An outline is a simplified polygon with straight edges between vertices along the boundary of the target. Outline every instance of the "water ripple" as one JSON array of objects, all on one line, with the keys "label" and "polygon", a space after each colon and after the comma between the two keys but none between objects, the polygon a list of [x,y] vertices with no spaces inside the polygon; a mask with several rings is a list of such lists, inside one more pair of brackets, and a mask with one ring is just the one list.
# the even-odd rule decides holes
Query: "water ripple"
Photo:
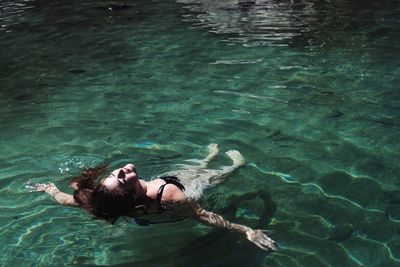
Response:
[{"label": "water ripple", "polygon": [[17,0],[15,1],[8,1],[0,2],[0,9],[1,13],[0,20],[0,32],[4,31],[9,32],[10,30],[10,26],[15,25],[21,22],[22,20],[21,13],[25,12],[24,11],[33,7],[29,2],[34,2],[31,0]]},{"label": "water ripple", "polygon": [[242,44],[246,46],[287,45],[289,41],[296,37],[300,37],[306,32],[311,31],[316,20],[314,6],[313,2],[305,1],[296,2],[290,1],[268,1],[264,0],[258,1],[228,1],[196,0],[178,0],[179,3],[185,4],[185,8],[193,13],[183,15],[183,20],[191,23],[193,28],[208,28],[211,33],[227,35],[225,41],[231,44]]},{"label": "water ripple", "polygon": [[269,100],[281,102],[286,103],[288,103],[288,101],[280,99],[274,97],[262,96],[246,93],[235,92],[231,91],[221,90],[216,90],[213,92],[221,94],[228,94],[236,96],[251,98],[255,99],[264,100]]},{"label": "water ripple", "polygon": [[[276,176],[281,178],[284,182],[293,184],[297,184],[301,186],[306,188],[311,187],[316,189],[324,195],[325,197],[330,198],[338,199],[346,202],[362,210],[369,212],[379,213],[385,215],[386,215],[386,212],[381,210],[370,208],[368,208],[364,207],[357,203],[345,197],[339,195],[335,195],[327,193],[318,185],[314,183],[302,183],[295,180],[291,175],[273,171],[267,171],[262,169],[255,164],[253,163],[248,164],[248,165],[253,167],[265,174],[268,174]],[[386,217],[391,221],[396,222],[400,222],[400,220],[392,219],[394,218]]]},{"label": "water ripple", "polygon": [[400,259],[395,257],[392,252],[391,248],[385,243],[376,241],[377,240],[369,239],[369,238],[358,235],[355,235],[355,237],[360,239],[364,241],[370,242],[378,245],[379,246],[383,246],[384,249],[387,250],[388,254],[389,254],[389,258],[396,262],[399,262],[400,264]]},{"label": "water ripple", "polygon": [[216,60],[216,61],[209,64],[224,64],[228,65],[243,64],[254,64],[259,63],[263,61],[262,59],[240,59],[236,60],[235,59],[231,60]]}]

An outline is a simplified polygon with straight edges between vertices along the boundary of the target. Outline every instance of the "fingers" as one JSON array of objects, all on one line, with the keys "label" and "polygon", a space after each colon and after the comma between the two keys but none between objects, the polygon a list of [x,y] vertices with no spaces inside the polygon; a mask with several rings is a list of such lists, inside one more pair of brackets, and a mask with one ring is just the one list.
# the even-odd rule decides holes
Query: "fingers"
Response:
[{"label": "fingers", "polygon": [[278,250],[275,244],[275,241],[270,238],[265,234],[263,233],[266,231],[258,230],[252,230],[251,233],[248,233],[248,239],[260,248],[264,250],[271,250],[276,251]]},{"label": "fingers", "polygon": [[264,239],[261,240],[262,245],[271,250],[276,251],[278,250],[275,244],[275,241],[271,239],[270,238],[265,236]]},{"label": "fingers", "polygon": [[41,183],[37,183],[32,185],[31,183],[27,183],[25,186],[25,188],[29,189],[29,192],[41,191],[45,191],[50,188],[56,186],[52,183],[43,184]]},{"label": "fingers", "polygon": [[264,240],[259,240],[258,242],[254,242],[254,244],[255,244],[262,249],[265,250],[270,251],[268,250],[276,251],[278,250],[276,246],[272,243],[268,241]]},{"label": "fingers", "polygon": [[267,239],[265,239],[260,242],[262,242],[261,244],[265,247],[270,250],[277,251],[277,248],[275,244],[275,241],[269,238]]},{"label": "fingers", "polygon": [[43,188],[35,186],[26,186],[27,189],[29,189],[29,192],[34,192],[45,191]]},{"label": "fingers", "polygon": [[263,233],[264,238],[270,242],[273,243],[274,243],[276,242],[267,235]]},{"label": "fingers", "polygon": [[36,187],[29,185],[25,185],[25,188],[29,189],[29,193],[30,192],[38,191],[36,189]]}]

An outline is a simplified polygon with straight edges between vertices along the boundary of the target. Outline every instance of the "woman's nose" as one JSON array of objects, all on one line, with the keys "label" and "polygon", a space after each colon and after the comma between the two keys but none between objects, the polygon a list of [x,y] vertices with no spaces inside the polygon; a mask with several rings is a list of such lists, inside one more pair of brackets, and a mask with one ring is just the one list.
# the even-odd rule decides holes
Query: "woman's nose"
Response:
[{"label": "woman's nose", "polygon": [[125,178],[126,174],[125,176],[125,173],[123,169],[119,169],[121,170],[119,171],[117,177],[120,178]]}]

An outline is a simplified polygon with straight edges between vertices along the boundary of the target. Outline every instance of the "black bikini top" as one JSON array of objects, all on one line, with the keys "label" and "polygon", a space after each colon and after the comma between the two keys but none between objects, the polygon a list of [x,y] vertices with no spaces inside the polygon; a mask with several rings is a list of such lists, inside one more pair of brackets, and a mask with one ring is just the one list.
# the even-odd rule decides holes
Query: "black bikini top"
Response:
[{"label": "black bikini top", "polygon": [[164,187],[168,184],[172,184],[179,188],[180,190],[184,191],[185,189],[184,185],[180,182],[179,178],[178,178],[175,176],[165,176],[163,177],[159,177],[159,179],[163,179],[166,183],[160,186],[156,198],[157,204],[161,206],[162,205],[161,202],[162,196],[164,189]]},{"label": "black bikini top", "polygon": [[[177,186],[180,190],[184,191],[185,189],[184,185],[183,185],[177,177],[173,176],[165,176],[163,177],[159,177],[159,179],[163,179],[166,183],[160,186],[156,197],[156,201],[158,205],[158,212],[161,213],[168,210],[168,207],[164,207],[167,205],[162,205],[161,202],[162,196],[164,189],[165,185],[170,184]],[[134,218],[135,222],[139,225],[144,226],[148,226],[152,224],[154,224],[167,223],[180,221],[188,217],[186,216],[178,216],[180,217],[172,218],[172,220],[151,221],[146,219],[138,218]]]}]

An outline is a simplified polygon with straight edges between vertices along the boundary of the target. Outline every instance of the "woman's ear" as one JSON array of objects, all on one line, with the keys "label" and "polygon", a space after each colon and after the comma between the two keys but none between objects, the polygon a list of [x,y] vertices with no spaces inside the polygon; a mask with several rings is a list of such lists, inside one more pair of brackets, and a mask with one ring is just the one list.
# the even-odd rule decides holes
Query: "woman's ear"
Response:
[{"label": "woman's ear", "polygon": [[137,215],[141,215],[145,214],[146,210],[146,209],[145,205],[139,205],[135,206],[135,213],[139,214]]}]

